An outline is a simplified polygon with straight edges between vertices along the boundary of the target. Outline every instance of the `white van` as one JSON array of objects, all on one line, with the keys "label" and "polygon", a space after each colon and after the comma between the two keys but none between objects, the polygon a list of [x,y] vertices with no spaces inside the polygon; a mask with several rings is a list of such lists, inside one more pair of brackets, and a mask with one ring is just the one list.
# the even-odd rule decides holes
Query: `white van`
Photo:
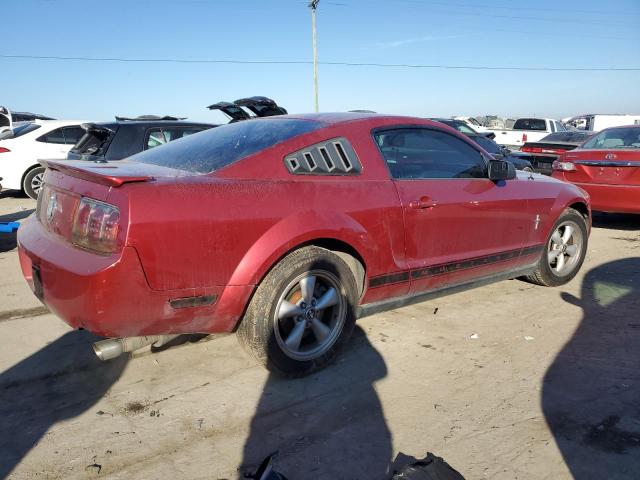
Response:
[{"label": "white van", "polygon": [[586,114],[570,118],[566,123],[569,126],[581,130],[597,132],[610,127],[625,126],[627,125],[640,124],[640,115],[618,114]]}]

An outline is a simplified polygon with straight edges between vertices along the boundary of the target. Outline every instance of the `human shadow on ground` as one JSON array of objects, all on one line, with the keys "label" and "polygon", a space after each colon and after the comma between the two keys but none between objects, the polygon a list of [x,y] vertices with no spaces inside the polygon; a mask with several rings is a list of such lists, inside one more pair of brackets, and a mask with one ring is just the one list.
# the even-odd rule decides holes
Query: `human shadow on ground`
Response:
[{"label": "human shadow on ground", "polygon": [[[56,423],[73,418],[83,413],[103,397],[121,375],[128,361],[128,355],[108,362],[101,362],[94,354],[90,344],[100,339],[84,331],[72,331],[62,336],[35,353],[0,374],[0,462],[0,479],[8,476],[28,453]],[[68,438],[71,443],[79,440]]]},{"label": "human shadow on ground", "polygon": [[559,353],[545,375],[542,393],[542,406],[545,417],[567,466],[576,480],[595,480],[640,479],[640,256],[608,262],[589,271],[584,278],[580,298],[565,293],[561,296],[568,302],[583,309],[583,318],[572,338]]},{"label": "human shadow on ground", "polygon": [[356,326],[347,350],[340,355],[337,363],[311,376],[288,381],[270,373],[251,423],[251,430],[245,444],[241,473],[254,472],[262,459],[277,449],[279,453],[276,463],[276,469],[291,480],[306,479],[361,479],[374,480],[386,478],[392,455],[392,438],[386,423],[382,406],[374,387],[375,382],[387,376],[387,369],[383,358],[369,342],[361,327]]}]

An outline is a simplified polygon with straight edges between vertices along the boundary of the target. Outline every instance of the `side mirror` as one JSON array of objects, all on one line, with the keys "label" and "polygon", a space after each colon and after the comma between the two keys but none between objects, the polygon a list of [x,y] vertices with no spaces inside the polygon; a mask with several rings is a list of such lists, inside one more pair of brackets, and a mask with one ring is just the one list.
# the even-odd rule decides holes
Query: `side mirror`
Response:
[{"label": "side mirror", "polygon": [[490,180],[495,181],[508,180],[516,178],[516,170],[514,165],[510,162],[502,160],[490,160],[488,168],[488,176]]}]

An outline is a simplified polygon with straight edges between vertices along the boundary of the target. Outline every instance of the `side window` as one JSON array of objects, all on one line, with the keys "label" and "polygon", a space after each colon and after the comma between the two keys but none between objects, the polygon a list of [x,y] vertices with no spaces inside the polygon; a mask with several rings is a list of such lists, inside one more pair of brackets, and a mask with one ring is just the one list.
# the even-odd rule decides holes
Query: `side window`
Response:
[{"label": "side window", "polygon": [[555,122],[551,121],[549,123],[549,128],[552,133],[555,133],[557,131],[556,124]]},{"label": "side window", "polygon": [[416,128],[405,128],[399,129],[382,131],[375,134],[375,140],[389,168],[392,177],[396,179],[447,179],[470,178],[486,178],[485,171],[485,161],[480,152],[476,150],[465,142],[447,133],[435,130]]},{"label": "side window", "polygon": [[158,146],[172,141],[204,130],[204,128],[196,127],[164,127],[162,128],[157,128],[149,130],[145,144],[145,150],[156,147]]},{"label": "side window", "polygon": [[163,132],[165,137],[168,141],[172,141],[194,133],[197,133],[203,129],[195,127],[170,127],[168,128],[163,128]]},{"label": "side window", "polygon": [[71,145],[75,145],[84,134],[84,129],[78,126],[72,126],[68,127],[63,127],[63,134],[65,139],[65,143]]},{"label": "side window", "polygon": [[145,143],[145,149],[153,148],[164,144],[168,142],[168,141],[165,137],[163,130],[159,128],[155,128],[157,129],[152,129],[148,132],[147,139]]},{"label": "side window", "polygon": [[48,133],[43,135],[36,139],[37,141],[45,143],[58,144],[65,144],[65,140],[62,128],[58,128]]}]

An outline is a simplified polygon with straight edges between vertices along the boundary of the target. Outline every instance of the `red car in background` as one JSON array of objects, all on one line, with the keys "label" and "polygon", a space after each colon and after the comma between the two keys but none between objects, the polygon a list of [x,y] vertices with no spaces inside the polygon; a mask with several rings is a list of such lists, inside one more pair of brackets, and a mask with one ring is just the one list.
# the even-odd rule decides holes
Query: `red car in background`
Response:
[{"label": "red car in background", "polygon": [[496,280],[523,276],[542,285],[562,285],[575,276],[584,260],[590,228],[589,198],[578,187],[540,175],[516,171],[511,163],[493,159],[476,144],[442,123],[417,118],[352,113],[285,116],[248,120],[211,129],[113,163],[50,161],[36,214],[21,226],[18,235],[21,268],[34,293],[70,326],[124,339],[101,342],[96,351],[103,359],[176,334],[237,331],[241,344],[269,369],[288,376],[304,375],[327,364],[348,339],[357,316]]},{"label": "red car in background", "polygon": [[553,165],[553,177],[576,184],[589,193],[593,210],[606,212],[629,213],[640,213],[640,125],[606,128],[576,149],[566,153]]}]

